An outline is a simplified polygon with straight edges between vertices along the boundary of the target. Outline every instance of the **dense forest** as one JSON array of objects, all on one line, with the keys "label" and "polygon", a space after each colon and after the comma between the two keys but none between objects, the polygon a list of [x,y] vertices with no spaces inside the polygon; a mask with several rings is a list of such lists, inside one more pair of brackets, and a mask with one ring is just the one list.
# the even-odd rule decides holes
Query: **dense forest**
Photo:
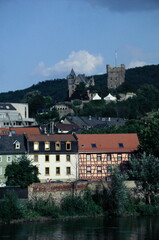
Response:
[{"label": "dense forest", "polygon": [[[27,93],[35,91],[39,91],[40,92],[42,96],[50,96],[53,100],[53,102],[55,102],[67,100],[67,83],[66,79],[56,79],[54,80],[47,80],[39,83],[23,90],[11,91],[4,93],[0,93],[0,102],[22,102],[24,99],[24,97]],[[131,91],[136,92],[138,88],[142,86],[144,84],[151,84],[155,87],[159,89],[159,65],[149,65],[151,66],[138,67],[131,69],[126,69],[125,83],[123,86],[119,87],[118,91],[120,92],[124,92]],[[96,86],[99,91],[99,94],[101,90],[101,95],[103,95],[102,91],[105,91],[105,95],[107,94],[106,90],[107,78],[107,74],[103,74],[99,75],[95,75],[94,77]]]}]

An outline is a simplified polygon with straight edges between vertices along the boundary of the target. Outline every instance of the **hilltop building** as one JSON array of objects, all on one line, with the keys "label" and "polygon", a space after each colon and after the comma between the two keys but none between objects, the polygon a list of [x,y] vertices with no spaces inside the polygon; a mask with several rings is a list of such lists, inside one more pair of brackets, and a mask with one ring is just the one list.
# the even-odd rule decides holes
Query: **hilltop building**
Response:
[{"label": "hilltop building", "polygon": [[78,85],[82,82],[85,83],[86,88],[87,87],[96,85],[95,84],[94,79],[93,77],[89,78],[89,79],[85,77],[85,74],[82,74],[76,75],[73,69],[72,69],[70,73],[67,77],[68,87],[68,95],[70,99],[72,95],[75,91],[77,86]]},{"label": "hilltop building", "polygon": [[120,67],[110,67],[110,65],[108,65],[106,66],[107,72],[107,87],[110,88],[114,88],[114,89],[121,85],[121,84],[125,82],[125,65],[123,64],[122,63]]}]

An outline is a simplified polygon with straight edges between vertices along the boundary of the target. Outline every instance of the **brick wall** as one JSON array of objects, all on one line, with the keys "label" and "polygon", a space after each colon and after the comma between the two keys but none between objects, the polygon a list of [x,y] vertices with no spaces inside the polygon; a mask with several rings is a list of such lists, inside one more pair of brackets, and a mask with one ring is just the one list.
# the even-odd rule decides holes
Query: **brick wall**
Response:
[{"label": "brick wall", "polygon": [[82,195],[84,191],[89,190],[87,189],[94,191],[98,188],[99,189],[103,189],[103,185],[104,187],[106,184],[106,182],[99,180],[101,181],[82,182],[61,183],[39,183],[33,184],[28,187],[28,198],[29,200],[40,199],[46,200],[50,198],[54,200],[56,204],[60,204],[61,200],[66,196],[71,194],[76,195]]}]

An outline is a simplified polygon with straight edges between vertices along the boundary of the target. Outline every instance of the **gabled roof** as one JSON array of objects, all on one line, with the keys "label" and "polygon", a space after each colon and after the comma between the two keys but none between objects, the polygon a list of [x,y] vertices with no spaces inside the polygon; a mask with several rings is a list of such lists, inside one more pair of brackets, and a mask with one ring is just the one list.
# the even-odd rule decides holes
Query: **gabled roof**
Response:
[{"label": "gabled roof", "polygon": [[79,144],[78,145],[80,154],[81,153],[96,153],[94,152],[101,153],[105,152],[108,153],[132,152],[136,150],[139,145],[139,142],[137,134],[77,134],[77,136]]},{"label": "gabled roof", "polygon": [[27,139],[29,140],[27,141],[40,141],[38,142],[43,141],[76,141],[76,138],[71,134],[58,134],[46,135],[42,135],[38,134],[40,135],[28,135]]},{"label": "gabled roof", "polygon": [[[25,136],[23,135],[17,135],[15,134],[11,136],[5,135],[0,136],[0,153],[1,155],[6,154],[25,154],[27,150],[26,147],[25,140]],[[15,149],[15,143],[18,142],[20,143],[20,147],[19,149]]]}]

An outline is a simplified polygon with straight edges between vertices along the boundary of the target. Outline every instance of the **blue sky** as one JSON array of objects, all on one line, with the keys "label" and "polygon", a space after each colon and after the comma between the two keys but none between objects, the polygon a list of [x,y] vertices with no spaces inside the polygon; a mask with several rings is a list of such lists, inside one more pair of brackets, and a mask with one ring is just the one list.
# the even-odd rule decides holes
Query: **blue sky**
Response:
[{"label": "blue sky", "polygon": [[[0,92],[13,91],[19,89],[23,89],[42,81],[59,78],[65,78],[73,67],[77,74],[84,73],[88,76],[96,74],[101,74],[106,72],[106,64],[113,66],[123,64],[128,68],[139,66],[154,64],[159,64],[159,0],[134,0],[132,1],[124,0],[44,0],[0,0],[0,81],[1,85]],[[115,62],[115,55],[117,58]]]}]

